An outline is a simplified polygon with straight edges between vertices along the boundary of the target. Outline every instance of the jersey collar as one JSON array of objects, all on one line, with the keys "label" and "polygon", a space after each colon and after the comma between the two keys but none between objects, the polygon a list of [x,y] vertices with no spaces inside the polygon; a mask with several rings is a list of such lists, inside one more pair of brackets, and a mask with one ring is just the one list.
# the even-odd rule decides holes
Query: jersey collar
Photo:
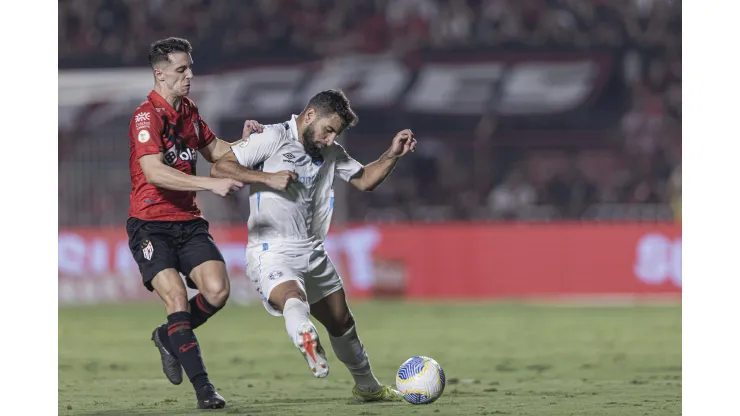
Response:
[{"label": "jersey collar", "polygon": [[[157,108],[164,108],[166,114],[170,117],[177,117],[181,114],[171,106],[159,93],[152,89],[148,96],[149,101]],[[185,98],[183,98],[183,102],[181,104],[181,111],[184,104]]]},{"label": "jersey collar", "polygon": [[298,135],[297,124],[297,115],[293,114],[291,118],[288,122],[289,129],[293,138],[293,140],[298,141],[299,141]]}]

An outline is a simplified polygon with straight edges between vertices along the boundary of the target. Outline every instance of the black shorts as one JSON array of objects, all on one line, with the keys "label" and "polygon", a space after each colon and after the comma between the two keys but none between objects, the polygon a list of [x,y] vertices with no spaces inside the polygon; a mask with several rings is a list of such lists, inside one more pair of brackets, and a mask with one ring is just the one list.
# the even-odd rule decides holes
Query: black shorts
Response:
[{"label": "black shorts", "polygon": [[203,219],[196,219],[188,221],[148,221],[131,217],[127,220],[126,227],[129,238],[129,247],[138,266],[142,276],[144,284],[149,291],[154,291],[150,281],[163,269],[174,268],[185,276],[188,288],[196,289],[195,285],[189,276],[193,268],[207,261],[213,260],[224,261],[222,254],[216,246],[209,232],[209,223]]}]

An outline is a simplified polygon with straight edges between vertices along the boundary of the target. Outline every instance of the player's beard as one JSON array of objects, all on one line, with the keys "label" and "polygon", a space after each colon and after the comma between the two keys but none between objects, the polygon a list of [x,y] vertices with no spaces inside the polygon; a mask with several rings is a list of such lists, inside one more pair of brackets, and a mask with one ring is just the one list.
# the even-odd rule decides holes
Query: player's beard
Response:
[{"label": "player's beard", "polygon": [[315,143],[315,130],[314,125],[315,121],[310,124],[310,125],[306,126],[302,135],[304,146],[307,151],[318,150],[318,148]]}]

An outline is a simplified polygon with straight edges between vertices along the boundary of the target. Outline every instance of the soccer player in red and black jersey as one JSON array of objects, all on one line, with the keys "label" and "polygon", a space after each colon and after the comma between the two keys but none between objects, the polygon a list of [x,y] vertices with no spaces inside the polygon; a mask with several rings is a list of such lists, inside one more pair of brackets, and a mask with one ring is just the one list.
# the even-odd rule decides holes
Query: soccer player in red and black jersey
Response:
[{"label": "soccer player in red and black jersey", "polygon": [[[153,71],[154,89],[134,113],[129,127],[131,190],[129,218],[126,225],[130,248],[142,275],[144,285],[151,291],[155,291],[166,304],[167,323],[155,329],[151,337],[160,353],[165,376],[174,384],[181,384],[183,367],[195,389],[199,408],[223,408],[226,404],[209,380],[194,330],[221,309],[229,296],[230,286],[224,261],[209,232],[209,227],[195,203],[195,191],[207,190],[224,197],[244,186],[236,180],[196,176],[195,168],[198,152],[212,164],[230,150],[230,144],[217,138],[199,114],[197,106],[187,97],[193,76],[190,42],[179,38],[167,38],[153,43],[149,55],[149,63]],[[245,124],[243,138],[255,131],[260,133],[263,127],[255,121],[248,120]],[[188,286],[200,292],[189,301],[180,273],[184,274]]]}]

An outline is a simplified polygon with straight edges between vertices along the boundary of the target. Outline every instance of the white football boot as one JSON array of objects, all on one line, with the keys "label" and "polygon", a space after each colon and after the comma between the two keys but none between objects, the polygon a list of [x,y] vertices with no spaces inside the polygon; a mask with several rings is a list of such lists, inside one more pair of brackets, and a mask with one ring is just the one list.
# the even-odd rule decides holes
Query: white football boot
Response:
[{"label": "white football boot", "polygon": [[317,330],[310,322],[304,322],[298,326],[295,342],[296,345],[306,360],[312,373],[315,377],[322,378],[327,376],[329,372],[329,367],[324,350],[320,343]]}]

